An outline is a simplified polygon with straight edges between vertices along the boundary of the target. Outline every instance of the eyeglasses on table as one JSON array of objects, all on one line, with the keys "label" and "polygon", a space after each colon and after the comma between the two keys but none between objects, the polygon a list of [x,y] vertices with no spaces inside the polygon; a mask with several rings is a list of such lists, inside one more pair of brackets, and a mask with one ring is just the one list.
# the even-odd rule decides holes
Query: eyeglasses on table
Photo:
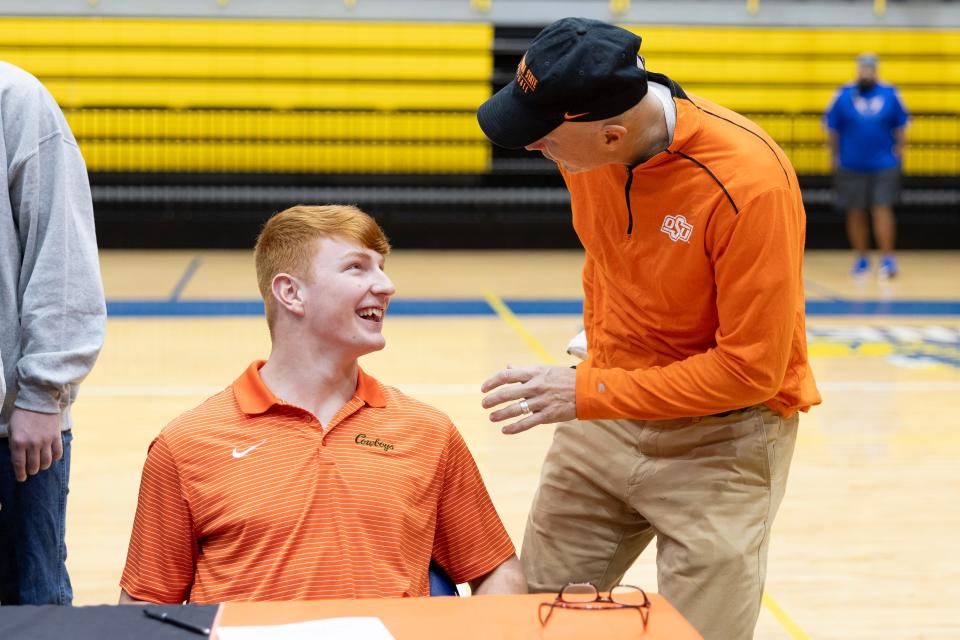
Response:
[{"label": "eyeglasses on table", "polygon": [[[602,610],[635,609],[640,615],[644,630],[646,630],[651,603],[645,592],[638,587],[627,585],[617,585],[604,596],[593,583],[569,583],[562,588],[553,601],[541,603],[538,610],[538,615],[541,625],[546,625],[556,608],[587,610]],[[638,594],[642,597],[642,603],[637,604]]]}]

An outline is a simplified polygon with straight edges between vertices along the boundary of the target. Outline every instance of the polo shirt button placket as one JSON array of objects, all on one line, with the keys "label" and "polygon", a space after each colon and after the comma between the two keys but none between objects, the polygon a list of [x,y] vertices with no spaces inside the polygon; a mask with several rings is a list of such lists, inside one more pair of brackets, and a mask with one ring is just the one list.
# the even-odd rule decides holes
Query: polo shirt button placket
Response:
[{"label": "polo shirt button placket", "polygon": [[325,436],[320,438],[320,442],[317,448],[317,455],[320,466],[325,469],[329,468],[335,470],[337,467],[336,452],[327,447]]},{"label": "polo shirt button placket", "polygon": [[[318,425],[319,429],[317,433],[319,444],[317,448],[318,456],[325,460],[328,456],[324,453],[326,446],[326,438],[329,432],[328,428],[323,427],[322,425]],[[328,459],[327,462],[331,462]]]}]

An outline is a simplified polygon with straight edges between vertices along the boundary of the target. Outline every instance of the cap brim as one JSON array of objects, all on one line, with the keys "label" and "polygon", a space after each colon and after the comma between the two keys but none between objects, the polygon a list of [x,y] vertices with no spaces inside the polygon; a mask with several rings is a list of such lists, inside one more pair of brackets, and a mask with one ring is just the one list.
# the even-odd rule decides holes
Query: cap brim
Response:
[{"label": "cap brim", "polygon": [[559,117],[559,121],[544,118],[532,112],[515,97],[516,82],[513,81],[483,103],[477,111],[478,122],[485,135],[496,145],[510,149],[520,149],[539,140],[562,123],[562,113]]}]

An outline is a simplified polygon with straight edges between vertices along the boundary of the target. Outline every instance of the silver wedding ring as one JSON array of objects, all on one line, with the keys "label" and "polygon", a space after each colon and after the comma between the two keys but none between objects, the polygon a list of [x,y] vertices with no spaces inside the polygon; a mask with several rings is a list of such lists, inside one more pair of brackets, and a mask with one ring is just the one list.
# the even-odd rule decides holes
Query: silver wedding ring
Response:
[{"label": "silver wedding ring", "polygon": [[529,405],[526,400],[521,400],[519,404],[520,410],[521,410],[521,414],[530,414],[531,412]]}]

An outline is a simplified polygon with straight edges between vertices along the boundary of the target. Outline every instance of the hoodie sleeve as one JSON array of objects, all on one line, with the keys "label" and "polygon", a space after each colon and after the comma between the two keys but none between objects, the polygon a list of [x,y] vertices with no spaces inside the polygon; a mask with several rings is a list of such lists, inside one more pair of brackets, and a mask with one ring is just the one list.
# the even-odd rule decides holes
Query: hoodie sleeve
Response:
[{"label": "hoodie sleeve", "polygon": [[37,126],[37,147],[14,164],[9,175],[11,204],[22,253],[19,291],[21,357],[16,365],[17,395],[15,406],[36,412],[57,413],[71,403],[74,388],[91,370],[104,340],[106,312],[98,259],[91,194],[83,158],[59,108],[46,91],[38,87],[39,100],[28,108],[37,108],[38,117],[24,117],[23,126]]}]

